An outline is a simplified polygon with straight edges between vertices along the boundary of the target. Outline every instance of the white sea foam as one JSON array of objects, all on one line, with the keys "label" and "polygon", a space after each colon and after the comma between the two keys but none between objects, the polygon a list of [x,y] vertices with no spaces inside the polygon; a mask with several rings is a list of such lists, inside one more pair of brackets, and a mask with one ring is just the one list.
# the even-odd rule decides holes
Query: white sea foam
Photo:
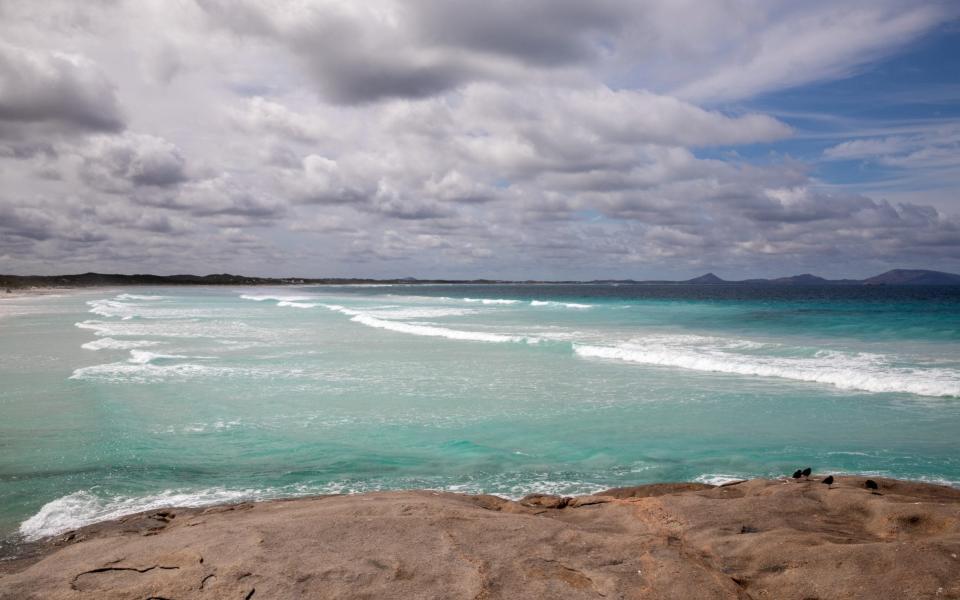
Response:
[{"label": "white sea foam", "polygon": [[592,305],[579,303],[569,303],[553,301],[542,301],[534,300],[529,304],[534,307],[562,307],[576,309],[587,309],[592,308]]},{"label": "white sea foam", "polygon": [[[259,378],[295,374],[293,371],[283,371],[228,367],[191,363],[157,364],[146,362],[122,362],[101,364],[75,369],[68,379],[77,380],[98,381],[108,383],[129,383],[148,384],[174,380],[197,379],[209,379],[219,377],[236,377]],[[157,356],[150,359],[157,360]]]},{"label": "white sea foam", "polygon": [[86,304],[91,307],[89,312],[105,317],[117,317],[125,320],[129,320],[138,315],[138,307],[127,303],[108,299],[95,300],[87,301]]},{"label": "white sea foam", "polygon": [[507,305],[516,304],[520,303],[520,300],[510,299],[485,299],[463,298],[463,301],[474,303],[479,303],[487,305]]},{"label": "white sea foam", "polygon": [[[806,356],[785,356],[736,353],[737,341],[706,343],[699,336],[657,336],[609,346],[573,344],[576,355],[586,358],[610,359],[642,364],[680,368],[701,371],[780,378],[832,385],[841,389],[874,392],[898,392],[929,396],[960,396],[960,371],[938,368],[910,368],[894,366],[882,355],[862,353],[845,353],[822,350]],[[744,349],[754,349],[755,345],[747,344]]]},{"label": "white sea foam", "polygon": [[693,481],[698,483],[702,483],[710,485],[719,486],[737,481],[742,481],[749,478],[726,474],[707,473],[695,477]]},{"label": "white sea foam", "polygon": [[363,314],[385,319],[423,319],[476,314],[478,310],[466,308],[440,307],[391,307],[389,308],[365,310]]},{"label": "white sea foam", "polygon": [[154,346],[161,342],[145,340],[119,340],[108,337],[104,337],[84,344],[80,347],[84,349],[96,351],[106,349],[127,350],[135,348]]},{"label": "white sea foam", "polygon": [[178,355],[161,354],[138,350],[131,350],[131,356],[128,362],[135,364],[147,364],[157,360],[170,360],[181,359],[204,358],[211,358],[209,357],[197,357]]},{"label": "white sea foam", "polygon": [[350,316],[364,314],[360,312],[352,309],[349,309],[341,305],[329,304],[324,304],[323,306],[328,309],[337,312]]},{"label": "white sea foam", "polygon": [[240,296],[241,299],[251,300],[259,302],[270,300],[281,302],[297,302],[311,300],[315,300],[316,296],[292,295],[249,295],[245,294]]},{"label": "white sea foam", "polygon": [[327,308],[352,317],[352,321],[371,327],[384,329],[402,333],[422,336],[443,337],[448,339],[499,343],[508,342],[522,342],[535,343],[539,340],[522,336],[483,332],[458,330],[438,326],[396,321],[379,318],[367,313],[351,309],[338,305],[323,305]]},{"label": "white sea foam", "polygon": [[121,321],[111,321],[89,320],[75,323],[76,327],[93,331],[96,335],[104,337],[133,337],[194,338],[235,339],[265,338],[275,335],[268,330],[259,329],[241,321],[203,321],[188,319],[179,320]]},{"label": "white sea foam", "polygon": [[278,302],[277,306],[284,307],[288,307],[303,308],[307,309],[315,307],[319,305],[315,303],[307,303],[292,301],[285,300]]},{"label": "white sea foam", "polygon": [[134,349],[130,351],[130,357],[126,362],[108,363],[79,368],[71,374],[70,379],[79,380],[96,380],[117,383],[123,382],[140,383],[151,383],[174,378],[196,378],[251,374],[252,370],[246,370],[193,363],[173,362],[183,360],[209,360],[214,357],[176,355],[172,354],[163,354]]},{"label": "white sea foam", "polygon": [[456,330],[443,327],[431,326],[380,319],[367,315],[362,314],[354,316],[351,320],[368,326],[404,333],[423,336],[443,337],[448,339],[490,342],[522,342],[528,339],[524,337],[483,332]]},{"label": "white sea foam", "polygon": [[[162,297],[150,297],[155,299],[136,302],[130,300],[144,297],[126,294],[122,294],[112,299],[100,299],[87,301],[86,305],[90,306],[89,312],[106,318],[117,318],[128,321],[134,318],[176,320],[196,318],[207,318],[219,316],[218,311],[210,309],[177,307],[168,303],[158,302]],[[119,300],[125,297],[124,301]]]},{"label": "white sea foam", "polygon": [[121,301],[128,300],[154,301],[168,299],[168,296],[149,295],[145,295],[129,294],[125,293],[117,296],[116,295],[116,299]]},{"label": "white sea foam", "polygon": [[261,494],[258,490],[226,490],[221,487],[191,492],[170,490],[151,496],[102,498],[85,491],[78,491],[45,504],[37,513],[22,523],[19,529],[21,535],[28,541],[34,541],[101,521],[113,519],[143,511],[169,507],[193,507],[255,499]]}]

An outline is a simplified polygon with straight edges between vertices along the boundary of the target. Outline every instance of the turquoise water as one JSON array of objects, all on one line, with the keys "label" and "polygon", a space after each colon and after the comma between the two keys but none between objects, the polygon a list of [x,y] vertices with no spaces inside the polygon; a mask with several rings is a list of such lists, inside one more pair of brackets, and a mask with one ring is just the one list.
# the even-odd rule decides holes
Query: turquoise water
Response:
[{"label": "turquoise water", "polygon": [[866,473],[958,484],[960,472],[960,288],[755,288],[728,286],[436,286],[99,289],[55,296],[3,299],[0,311],[0,535],[8,543],[50,535],[79,525],[161,505],[194,505],[243,499],[394,488],[434,488],[518,496],[531,492],[578,494],[618,485],[671,480],[721,481],[733,478],[782,475],[804,465],[835,473]]}]

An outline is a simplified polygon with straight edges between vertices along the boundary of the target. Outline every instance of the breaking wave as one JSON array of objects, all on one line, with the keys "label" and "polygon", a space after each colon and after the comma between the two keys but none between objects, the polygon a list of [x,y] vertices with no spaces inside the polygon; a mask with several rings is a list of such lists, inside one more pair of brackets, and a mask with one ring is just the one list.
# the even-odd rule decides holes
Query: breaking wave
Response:
[{"label": "breaking wave", "polygon": [[319,305],[315,303],[307,303],[292,301],[285,300],[278,302],[277,306],[284,307],[307,308],[313,308]]},{"label": "breaking wave", "polygon": [[578,303],[569,303],[553,301],[543,301],[533,300],[529,304],[534,307],[562,307],[576,309],[588,309],[594,305]]},{"label": "breaking wave", "polygon": [[213,321],[207,322],[185,319],[180,320],[124,321],[109,321],[89,320],[75,323],[75,327],[93,331],[95,335],[106,337],[143,337],[186,338],[245,339],[266,337],[266,332],[241,321]]},{"label": "breaking wave", "polygon": [[573,344],[574,351],[579,357],[608,359],[650,365],[680,368],[699,371],[779,378],[832,385],[840,389],[880,393],[896,392],[945,397],[960,396],[960,372],[939,368],[907,368],[892,366],[883,355],[861,353],[857,354],[820,350],[809,356],[777,356],[742,353],[733,350],[754,350],[758,346],[752,342],[740,346],[738,339],[721,344],[698,344],[690,339],[709,340],[695,336],[656,337],[608,346]]},{"label": "breaking wave", "polygon": [[152,496],[136,497],[116,497],[105,499],[85,491],[78,491],[45,504],[37,513],[29,518],[20,525],[19,532],[28,541],[34,541],[98,522],[117,518],[144,511],[168,507],[194,507],[256,499],[260,493],[256,490],[233,491],[220,488],[212,488],[193,492],[168,490]]},{"label": "breaking wave", "polygon": [[508,299],[483,299],[467,298],[463,298],[463,301],[473,303],[479,303],[487,305],[506,305],[517,304],[521,302],[520,300]]},{"label": "breaking wave", "polygon": [[137,348],[153,346],[160,344],[160,342],[145,340],[119,340],[109,337],[105,337],[83,344],[81,348],[95,351],[107,349],[126,350]]},{"label": "breaking wave", "polygon": [[384,329],[407,334],[460,340],[501,343],[506,342],[521,342],[536,343],[537,339],[524,336],[472,331],[456,330],[438,326],[394,321],[376,317],[364,312],[346,308],[338,305],[323,305],[329,309],[350,316],[352,321],[371,327]]},{"label": "breaking wave", "polygon": [[149,295],[145,295],[129,294],[126,293],[116,296],[116,300],[130,300],[153,301],[168,299],[168,296]]},{"label": "breaking wave", "polygon": [[89,302],[85,303],[92,308],[88,312],[105,317],[117,317],[126,320],[133,319],[138,313],[138,309],[134,306],[120,301],[105,299],[87,301]]},{"label": "breaking wave", "polygon": [[245,294],[240,296],[241,299],[250,300],[260,302],[269,300],[273,300],[279,303],[290,302],[298,302],[317,299],[313,296],[305,296],[301,295],[297,296],[285,295],[250,295]]},{"label": "breaking wave", "polygon": [[174,362],[182,360],[210,360],[214,357],[162,354],[135,349],[130,351],[130,358],[125,362],[108,363],[79,368],[73,371],[69,379],[78,380],[94,380],[112,383],[153,383],[173,379],[213,377],[244,375],[249,376],[258,374],[255,370],[216,366],[191,362]]}]

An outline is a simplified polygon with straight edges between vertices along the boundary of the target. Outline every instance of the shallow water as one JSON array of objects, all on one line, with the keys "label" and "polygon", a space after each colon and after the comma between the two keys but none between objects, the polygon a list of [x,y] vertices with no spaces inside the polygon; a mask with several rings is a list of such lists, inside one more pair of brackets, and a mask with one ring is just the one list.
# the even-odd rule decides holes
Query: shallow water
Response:
[{"label": "shallow water", "polygon": [[721,481],[732,478],[781,475],[810,464],[818,471],[866,473],[957,484],[960,476],[960,288],[541,285],[244,288],[145,288],[85,291],[66,295],[2,300],[0,311],[0,537],[34,539],[98,520],[161,505],[194,505],[232,500],[391,488],[432,488],[519,496],[530,492],[585,493],[612,486],[671,480]]}]

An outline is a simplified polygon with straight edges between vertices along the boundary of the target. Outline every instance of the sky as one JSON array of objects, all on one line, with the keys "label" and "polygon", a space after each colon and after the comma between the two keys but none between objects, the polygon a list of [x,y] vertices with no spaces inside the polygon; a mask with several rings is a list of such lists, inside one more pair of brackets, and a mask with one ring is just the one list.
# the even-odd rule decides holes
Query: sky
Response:
[{"label": "sky", "polygon": [[532,279],[687,278],[709,271],[730,279],[812,273],[827,277],[865,277],[896,267],[960,271],[960,3],[955,1],[601,0],[85,0],[0,0],[0,273],[53,274],[89,271],[158,274],[227,272],[250,275]]}]

